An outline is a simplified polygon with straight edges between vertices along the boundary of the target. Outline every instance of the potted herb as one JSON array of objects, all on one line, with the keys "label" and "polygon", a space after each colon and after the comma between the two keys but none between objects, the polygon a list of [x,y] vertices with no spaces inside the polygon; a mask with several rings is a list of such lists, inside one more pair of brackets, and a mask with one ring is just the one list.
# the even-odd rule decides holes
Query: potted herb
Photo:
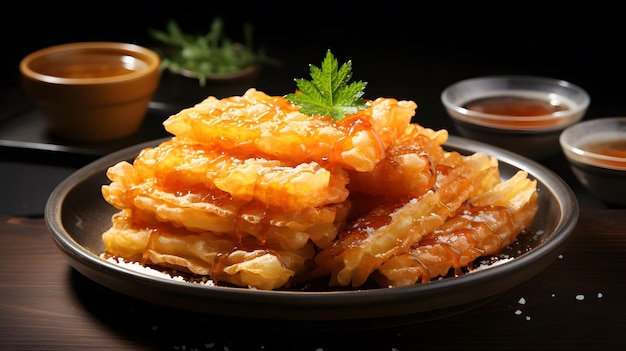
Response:
[{"label": "potted herb", "polygon": [[280,65],[279,61],[266,55],[263,50],[254,50],[253,41],[253,28],[251,24],[245,22],[243,30],[244,42],[234,42],[224,34],[224,22],[222,18],[216,16],[211,23],[210,30],[204,34],[195,34],[185,33],[175,20],[171,19],[167,24],[165,31],[150,29],[148,34],[162,45],[155,49],[161,56],[161,83],[155,95],[155,100],[160,101],[167,100],[177,105],[185,105],[197,103],[209,96],[220,98],[235,95],[241,95],[249,88],[254,87],[263,64]]}]

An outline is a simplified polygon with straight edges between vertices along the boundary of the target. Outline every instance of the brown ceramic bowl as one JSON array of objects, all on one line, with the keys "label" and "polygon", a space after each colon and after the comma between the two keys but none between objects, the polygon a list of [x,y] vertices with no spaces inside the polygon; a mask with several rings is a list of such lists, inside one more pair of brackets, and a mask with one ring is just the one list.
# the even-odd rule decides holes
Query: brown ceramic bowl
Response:
[{"label": "brown ceramic bowl", "polygon": [[152,50],[134,44],[113,42],[77,42],[48,47],[34,52],[23,58],[20,63],[20,71],[22,75],[22,85],[26,93],[31,97],[39,111],[46,120],[52,133],[60,137],[73,141],[90,142],[110,140],[124,137],[132,134],[138,130],[146,115],[151,98],[158,85],[160,74],[159,70],[160,56]]},{"label": "brown ceramic bowl", "polygon": [[457,82],[447,87],[441,94],[442,103],[452,119],[457,130],[464,137],[504,148],[532,159],[541,160],[559,152],[559,136],[563,129],[582,119],[590,103],[590,96],[580,87],[563,80],[544,77],[511,75],[513,76],[490,76],[471,78]]}]

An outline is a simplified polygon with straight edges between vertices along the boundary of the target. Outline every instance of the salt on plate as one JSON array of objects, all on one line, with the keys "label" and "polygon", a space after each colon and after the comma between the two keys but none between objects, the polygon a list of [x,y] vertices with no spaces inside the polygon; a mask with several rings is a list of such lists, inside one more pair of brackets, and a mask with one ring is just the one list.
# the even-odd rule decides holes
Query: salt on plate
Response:
[{"label": "salt on plate", "polygon": [[104,254],[100,256],[107,261],[131,270],[135,272],[147,274],[156,277],[164,278],[173,280],[177,281],[186,282],[210,286],[214,286],[215,285],[213,281],[209,279],[205,281],[192,281],[187,279],[182,276],[176,275],[172,275],[162,271],[148,267],[144,266],[137,262],[131,262],[127,261],[122,258],[110,257],[105,257]]}]

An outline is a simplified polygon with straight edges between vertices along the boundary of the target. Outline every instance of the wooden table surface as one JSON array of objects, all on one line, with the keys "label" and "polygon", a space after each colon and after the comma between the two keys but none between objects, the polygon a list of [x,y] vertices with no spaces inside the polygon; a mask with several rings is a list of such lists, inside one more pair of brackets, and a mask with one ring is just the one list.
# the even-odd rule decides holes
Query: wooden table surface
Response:
[{"label": "wooden table surface", "polygon": [[391,328],[382,325],[372,330],[331,332],[275,329],[271,323],[260,322],[256,325],[238,325],[237,321],[168,308],[137,300],[107,289],[83,276],[72,268],[55,245],[42,218],[0,217],[0,290],[2,294],[0,305],[0,350],[38,349],[43,350],[157,350],[321,350],[372,349],[385,350],[452,349],[510,350],[519,349],[610,349],[626,343],[626,209],[581,210],[579,221],[562,256],[540,274],[482,306],[444,319]]}]

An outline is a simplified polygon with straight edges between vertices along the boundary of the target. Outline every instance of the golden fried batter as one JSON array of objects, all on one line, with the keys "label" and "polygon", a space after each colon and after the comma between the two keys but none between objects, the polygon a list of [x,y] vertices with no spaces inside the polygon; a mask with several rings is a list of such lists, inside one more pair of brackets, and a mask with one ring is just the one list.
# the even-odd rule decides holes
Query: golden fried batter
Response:
[{"label": "golden fried batter", "polygon": [[385,151],[397,138],[401,136],[415,113],[416,104],[411,101],[398,101],[394,99],[382,98],[372,101],[369,108],[335,123],[330,116],[309,116],[298,112],[298,106],[292,104],[281,97],[270,96],[254,89],[249,89],[244,95],[220,99],[210,97],[193,107],[185,109],[167,119],[164,124],[166,130],[176,136],[190,139],[208,146],[230,151],[246,157],[259,157],[281,160],[295,164],[312,162],[337,164],[342,167],[359,171],[371,171],[385,155]]}]

